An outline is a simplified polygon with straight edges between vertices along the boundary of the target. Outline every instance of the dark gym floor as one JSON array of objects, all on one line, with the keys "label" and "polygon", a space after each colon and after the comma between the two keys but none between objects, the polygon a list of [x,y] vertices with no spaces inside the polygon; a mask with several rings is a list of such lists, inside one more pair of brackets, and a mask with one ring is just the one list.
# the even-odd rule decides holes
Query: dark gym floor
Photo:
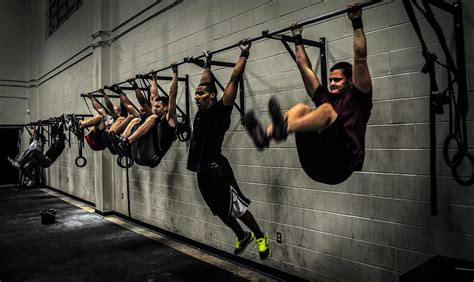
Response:
[{"label": "dark gym floor", "polygon": [[[2,186],[0,190],[0,281],[23,281],[27,280],[42,281],[195,281],[247,281],[247,279],[210,264],[115,224],[92,212],[87,211],[64,201],[39,189],[32,189],[19,191],[10,186]],[[39,211],[51,208],[58,211],[55,223],[50,225],[42,225]]]}]

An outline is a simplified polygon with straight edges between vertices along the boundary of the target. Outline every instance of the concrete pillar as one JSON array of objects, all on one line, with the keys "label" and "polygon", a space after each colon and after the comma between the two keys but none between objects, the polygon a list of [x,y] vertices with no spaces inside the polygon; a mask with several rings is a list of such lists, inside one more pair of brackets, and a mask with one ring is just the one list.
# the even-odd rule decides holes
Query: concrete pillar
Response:
[{"label": "concrete pillar", "polygon": [[[110,0],[100,0],[98,1],[93,1],[93,31],[92,35],[93,43],[93,61],[92,65],[93,83],[93,89],[98,89],[110,83],[110,44],[108,41],[110,38]],[[94,178],[95,188],[95,198],[96,210],[103,213],[113,210],[113,198],[114,189],[113,185],[114,171],[114,159],[112,155],[106,151],[94,154],[95,170]]]}]

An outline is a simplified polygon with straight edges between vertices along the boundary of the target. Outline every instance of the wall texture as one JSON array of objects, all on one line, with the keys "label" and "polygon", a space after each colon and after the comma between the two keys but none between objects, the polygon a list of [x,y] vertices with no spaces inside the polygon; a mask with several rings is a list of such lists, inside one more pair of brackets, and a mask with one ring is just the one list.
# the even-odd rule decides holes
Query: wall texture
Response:
[{"label": "wall texture", "polygon": [[30,121],[29,113],[30,101],[29,101],[27,84],[28,74],[27,52],[28,48],[27,12],[26,11],[27,1],[14,1],[0,0],[0,35],[2,39],[0,43],[0,121],[1,125],[23,124]]},{"label": "wall texture", "polygon": [[[261,226],[270,234],[273,253],[270,259],[262,263],[312,280],[325,281],[397,281],[399,275],[437,254],[474,261],[474,189],[456,184],[441,157],[442,138],[447,135],[447,115],[438,118],[438,157],[439,215],[430,216],[428,101],[428,78],[419,72],[423,64],[419,43],[399,0],[364,9],[364,22],[368,43],[368,60],[374,86],[374,105],[366,137],[367,148],[364,169],[340,185],[330,186],[317,183],[308,178],[300,167],[293,137],[262,152],[257,151],[241,125],[238,111],[234,109],[231,127],[224,140],[223,151],[231,163],[239,185],[252,202],[251,209]],[[214,50],[247,37],[257,36],[264,30],[284,27],[293,21],[303,20],[343,8],[347,1],[300,1],[266,0],[248,1],[212,0],[176,2],[165,0],[155,5],[153,1],[100,1],[84,0],[84,4],[52,37],[44,38],[44,1],[29,1],[28,40],[18,36],[18,44],[28,46],[29,64],[19,75],[23,80],[36,79],[39,87],[29,89],[34,116],[43,119],[63,113],[89,113],[79,94],[143,73],[169,65],[171,61],[199,55],[204,48]],[[195,174],[186,170],[187,144],[176,142],[156,169],[135,166],[129,171],[130,210],[132,217],[203,243],[232,252],[234,239],[232,233],[209,211],[197,188]],[[108,152],[92,152],[86,147],[83,151],[89,162],[85,168],[75,168],[73,161],[77,155],[77,142],[73,141],[70,148],[48,172],[50,186],[95,203],[98,210],[128,214],[126,176]],[[267,100],[276,94],[286,109],[297,102],[309,102],[296,66],[280,42],[267,40],[253,44],[245,76],[246,108],[255,110],[268,122]],[[304,37],[315,40],[326,36],[329,66],[338,61],[352,60],[352,29],[345,15],[305,28]],[[473,92],[474,83],[473,30],[474,0],[463,1],[469,94]],[[100,38],[115,38],[112,43],[90,47],[97,40],[90,36],[101,30],[111,30],[147,7],[151,8],[111,33],[101,33]],[[437,15],[447,36],[449,46],[454,46],[451,17],[438,10]],[[189,74],[191,90],[198,84],[200,69],[192,65],[182,65],[180,75]],[[441,56],[439,45],[425,22],[421,21],[431,49]],[[238,49],[214,56],[218,60],[234,62],[238,56]],[[230,69],[217,67],[214,74],[224,83],[229,79]],[[318,51],[308,47],[308,52],[318,72]],[[469,141],[474,139],[472,110],[468,117]],[[178,103],[184,108],[184,86],[180,84]],[[244,255],[251,260],[259,261],[256,250],[252,249]],[[439,69],[440,85],[446,85],[445,73]],[[277,231],[282,234],[283,244],[275,243]],[[466,176],[472,168],[464,167],[461,172]],[[82,49],[86,51],[62,64]],[[143,23],[128,31],[134,25],[147,18]],[[197,111],[193,104],[192,115]]]}]

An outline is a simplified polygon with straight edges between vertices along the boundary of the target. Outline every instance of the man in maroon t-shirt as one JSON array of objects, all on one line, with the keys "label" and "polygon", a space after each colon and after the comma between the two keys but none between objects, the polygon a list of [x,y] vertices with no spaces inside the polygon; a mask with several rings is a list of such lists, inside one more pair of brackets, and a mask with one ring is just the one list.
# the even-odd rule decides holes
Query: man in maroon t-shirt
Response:
[{"label": "man in maroon t-shirt", "polygon": [[354,64],[343,62],[335,64],[330,70],[329,78],[330,84],[329,90],[323,88],[312,68],[311,63],[305,51],[301,36],[302,28],[296,24],[292,24],[292,32],[295,44],[297,65],[302,77],[306,91],[316,105],[316,109],[312,110],[308,105],[301,103],[294,106],[283,115],[278,102],[274,96],[269,100],[269,111],[272,121],[265,132],[252,111],[245,116],[246,127],[259,150],[268,146],[271,139],[278,141],[284,141],[289,133],[295,133],[297,149],[302,167],[309,176],[316,181],[328,184],[337,184],[344,181],[356,170],[361,170],[364,160],[366,127],[372,106],[372,84],[367,62],[367,55],[366,40],[361,19],[362,11],[357,5],[349,4],[348,16],[352,23],[354,31]]}]

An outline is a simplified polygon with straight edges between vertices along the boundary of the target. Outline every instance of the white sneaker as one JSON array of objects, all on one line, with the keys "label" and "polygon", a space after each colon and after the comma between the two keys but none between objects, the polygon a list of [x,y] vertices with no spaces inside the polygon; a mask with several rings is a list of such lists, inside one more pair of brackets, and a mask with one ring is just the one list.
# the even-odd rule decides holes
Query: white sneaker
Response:
[{"label": "white sneaker", "polygon": [[10,157],[7,157],[8,162],[16,169],[18,169],[16,170],[20,169],[20,167],[19,163],[15,161],[15,160]]}]

